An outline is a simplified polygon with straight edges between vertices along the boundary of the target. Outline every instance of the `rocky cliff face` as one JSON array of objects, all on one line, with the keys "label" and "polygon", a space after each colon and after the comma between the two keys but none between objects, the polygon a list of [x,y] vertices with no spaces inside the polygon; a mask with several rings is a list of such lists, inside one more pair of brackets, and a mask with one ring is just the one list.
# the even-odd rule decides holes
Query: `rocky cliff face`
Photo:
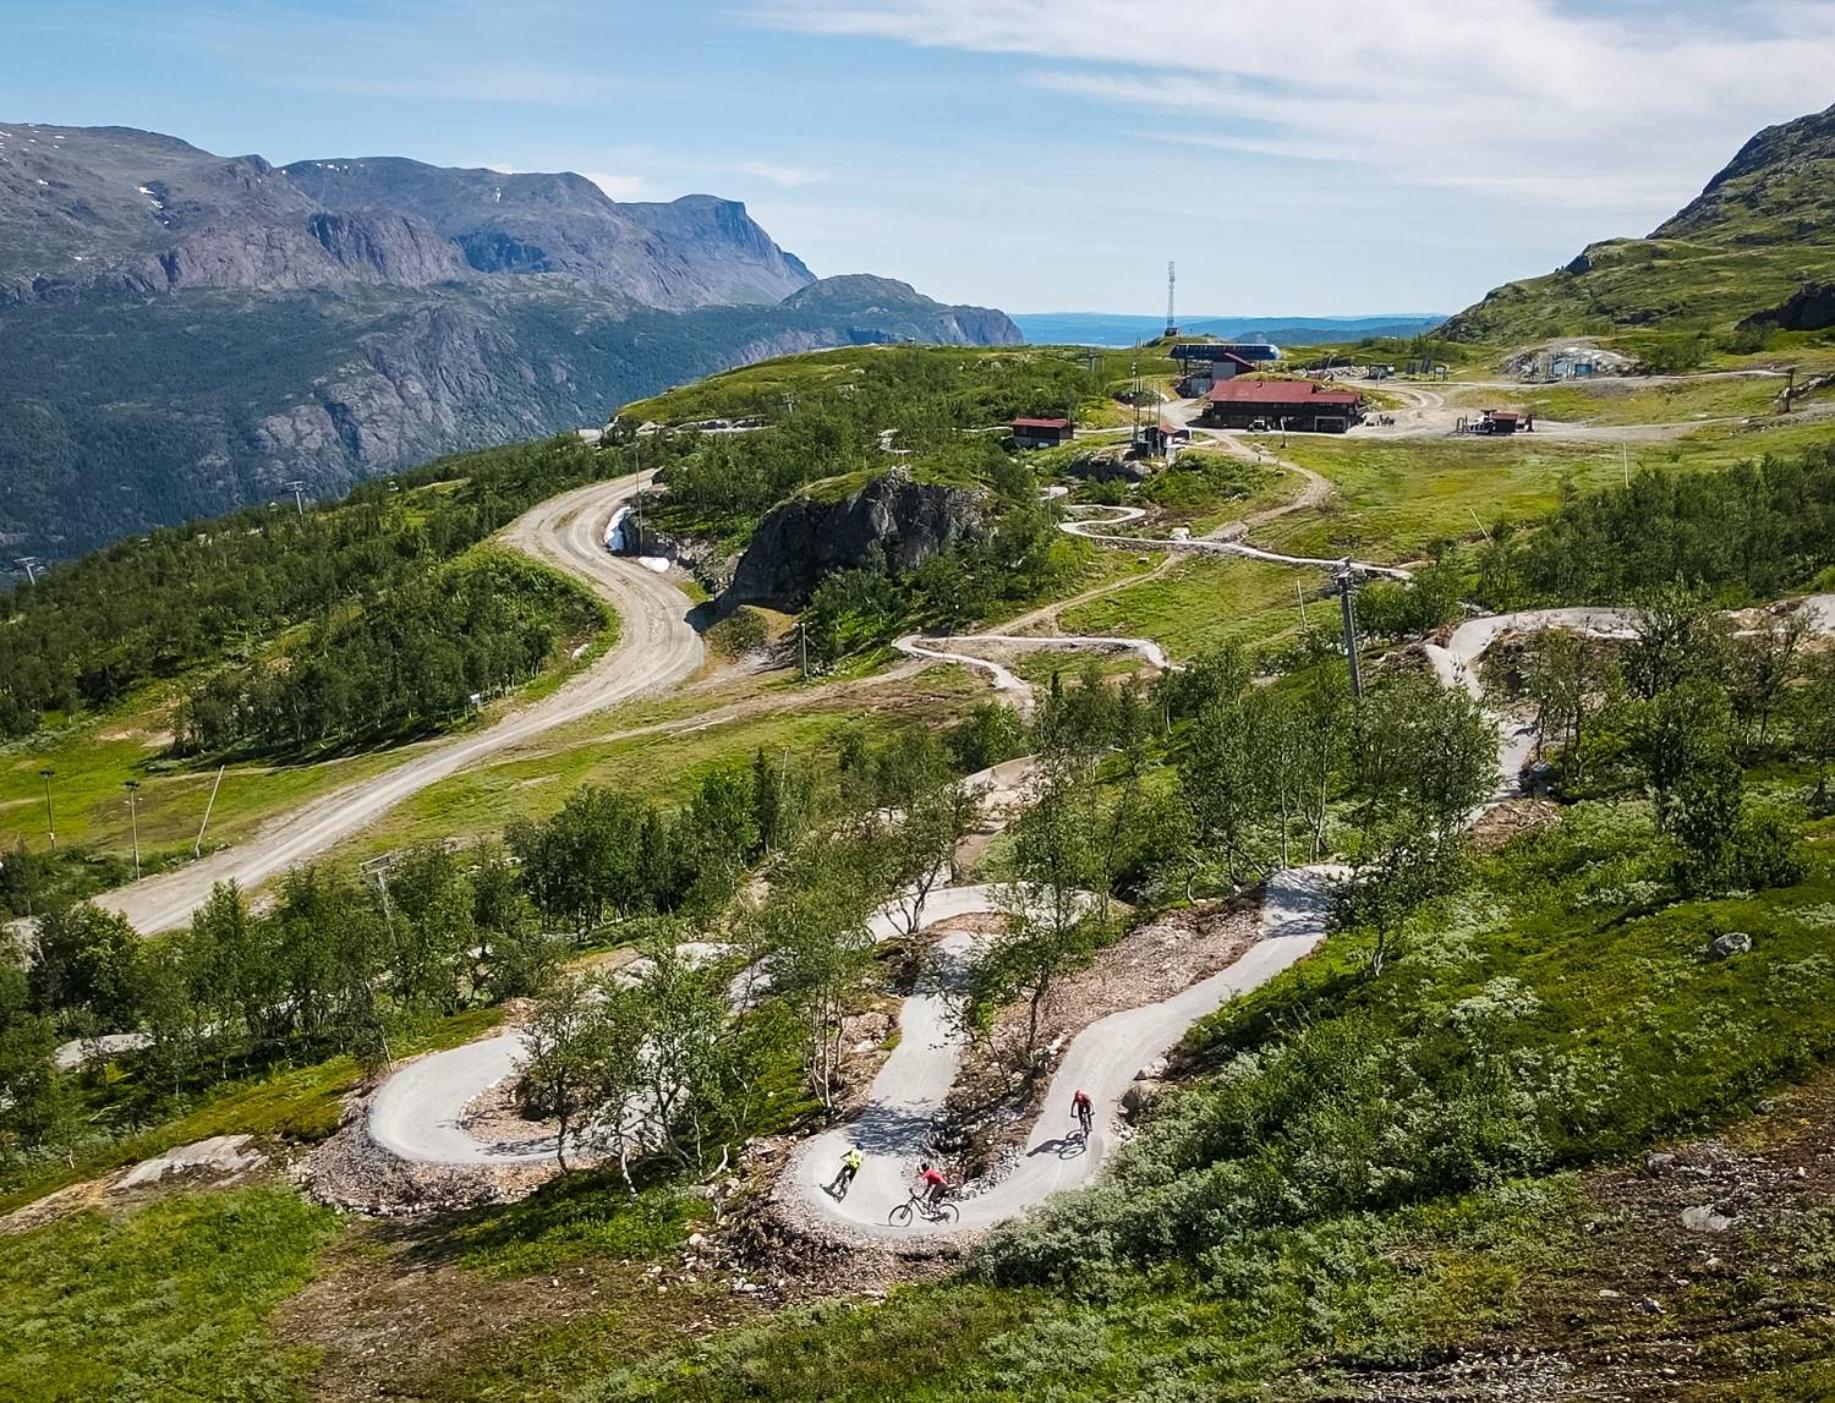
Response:
[{"label": "rocky cliff face", "polygon": [[676,310],[710,305],[773,304],[814,280],[809,270],[775,244],[738,203],[698,194],[670,204],[616,204],[585,177],[570,173],[506,175],[487,170],[445,169],[399,158],[315,160],[277,169],[258,156],[221,158],[170,137],[118,128],[66,128],[26,124],[0,126],[0,282],[9,300],[68,299],[90,288],[162,293],[191,287],[334,288],[354,283],[418,287],[442,280],[552,274],[573,278],[647,306]]},{"label": "rocky cliff face", "polygon": [[1805,283],[1779,305],[1764,309],[1745,318],[1741,324],[1742,328],[1774,328],[1787,331],[1815,331],[1835,327],[1835,282],[1812,282]]},{"label": "rocky cliff face", "polygon": [[780,505],[763,519],[738,563],[721,603],[725,606],[753,602],[800,609],[819,578],[834,570],[860,567],[881,556],[894,574],[917,567],[948,547],[983,530],[984,516],[976,494],[961,488],[919,484],[897,471],[876,478],[840,502],[829,504],[802,497]]}]

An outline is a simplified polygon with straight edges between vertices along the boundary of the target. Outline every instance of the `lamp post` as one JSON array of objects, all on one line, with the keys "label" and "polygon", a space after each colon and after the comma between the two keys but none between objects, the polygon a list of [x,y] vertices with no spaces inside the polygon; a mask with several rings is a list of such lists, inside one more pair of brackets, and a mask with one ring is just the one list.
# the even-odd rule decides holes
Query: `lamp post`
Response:
[{"label": "lamp post", "polygon": [[133,848],[135,880],[139,880],[141,876],[141,857],[137,821],[137,793],[141,786],[139,781],[131,779],[123,781],[128,797],[133,838]]},{"label": "lamp post", "polygon": [[38,771],[44,783],[48,830],[50,846],[54,851],[57,847],[57,841],[51,789],[51,781],[56,771],[48,766]]}]

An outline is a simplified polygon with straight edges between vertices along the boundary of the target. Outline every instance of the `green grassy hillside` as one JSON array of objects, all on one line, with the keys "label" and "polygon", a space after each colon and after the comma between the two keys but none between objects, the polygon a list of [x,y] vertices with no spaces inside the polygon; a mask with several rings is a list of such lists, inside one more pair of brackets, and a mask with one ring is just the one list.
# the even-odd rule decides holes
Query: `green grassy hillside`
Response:
[{"label": "green grassy hillside", "polygon": [[[1579,335],[1604,336],[1637,331],[1693,335],[1704,331],[1732,339],[1740,322],[1777,312],[1803,284],[1835,280],[1835,108],[1768,129],[1755,136],[1688,206],[1643,239],[1613,239],[1591,245],[1564,268],[1547,275],[1507,284],[1450,320],[1441,333],[1453,339],[1511,345]],[[1746,339],[1755,340],[1762,332],[1747,330]]]},{"label": "green grassy hillside", "polygon": [[[495,695],[586,662],[616,637],[616,623],[580,583],[484,542],[511,518],[558,491],[623,471],[624,457],[568,438],[448,459],[304,510],[261,510],[152,532],[47,571],[35,582],[0,594],[0,852],[46,843],[46,769],[61,839],[57,873],[39,873],[51,889],[95,890],[127,879],[126,782],[139,783],[142,833],[151,865],[188,855],[219,764],[233,762],[213,817],[216,837],[232,837],[275,811],[390,762],[376,748],[447,728],[473,714],[472,694]],[[113,855],[98,863],[86,849],[98,841]]]}]

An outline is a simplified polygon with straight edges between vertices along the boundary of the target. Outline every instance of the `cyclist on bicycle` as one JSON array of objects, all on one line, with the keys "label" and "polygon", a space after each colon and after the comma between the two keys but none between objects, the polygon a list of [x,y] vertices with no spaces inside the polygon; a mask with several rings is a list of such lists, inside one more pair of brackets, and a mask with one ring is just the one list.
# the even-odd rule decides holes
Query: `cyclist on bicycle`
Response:
[{"label": "cyclist on bicycle", "polygon": [[1088,1136],[1093,1120],[1093,1104],[1090,1096],[1085,1090],[1078,1088],[1073,1095],[1072,1106],[1073,1114],[1080,1124],[1084,1134]]},{"label": "cyclist on bicycle", "polygon": [[864,1158],[858,1147],[851,1147],[842,1158],[841,1166],[835,1178],[829,1186],[829,1191],[837,1197],[844,1196],[863,1164]]},{"label": "cyclist on bicycle", "polygon": [[924,1161],[920,1167],[923,1188],[922,1195],[923,1201],[933,1208],[939,1203],[949,1186],[947,1178],[929,1163]]}]

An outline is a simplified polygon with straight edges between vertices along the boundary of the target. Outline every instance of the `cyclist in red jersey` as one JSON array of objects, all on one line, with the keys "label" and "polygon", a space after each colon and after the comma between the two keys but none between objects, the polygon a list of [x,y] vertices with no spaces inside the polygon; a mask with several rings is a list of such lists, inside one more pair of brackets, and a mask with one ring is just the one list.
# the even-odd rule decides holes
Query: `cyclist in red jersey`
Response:
[{"label": "cyclist in red jersey", "polygon": [[1085,1134],[1089,1132],[1093,1118],[1093,1103],[1088,1093],[1079,1087],[1074,1093],[1072,1103],[1073,1116],[1079,1121]]},{"label": "cyclist in red jersey", "polygon": [[927,1161],[920,1165],[925,1200],[933,1206],[938,1202],[949,1187],[947,1178]]}]

